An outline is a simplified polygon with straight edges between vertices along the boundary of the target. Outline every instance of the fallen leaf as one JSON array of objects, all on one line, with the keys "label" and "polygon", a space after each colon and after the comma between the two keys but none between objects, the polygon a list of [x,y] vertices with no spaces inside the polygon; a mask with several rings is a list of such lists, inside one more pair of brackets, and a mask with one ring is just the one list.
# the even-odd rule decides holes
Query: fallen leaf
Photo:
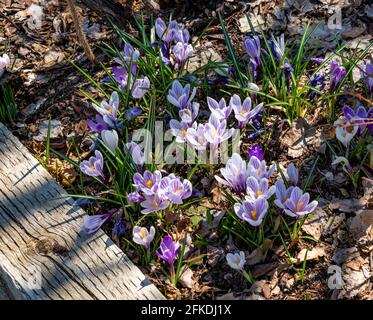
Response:
[{"label": "fallen leaf", "polygon": [[188,268],[181,274],[180,281],[181,285],[187,288],[192,289],[193,287],[193,282],[194,284],[193,277],[193,271],[189,268]]},{"label": "fallen leaf", "polygon": [[267,253],[270,248],[272,248],[273,242],[272,240],[268,239],[264,239],[263,243],[257,248],[249,255],[247,256],[246,260],[246,264],[250,266],[253,265],[263,262],[265,260]]},{"label": "fallen leaf", "polygon": [[318,207],[314,212],[309,215],[302,227],[302,230],[313,237],[318,241],[323,233],[323,232],[326,225],[328,216],[326,212],[322,209]]},{"label": "fallen leaf", "polygon": [[300,263],[304,261],[306,258],[307,262],[309,260],[314,260],[326,255],[326,253],[325,248],[317,247],[316,247],[311,250],[306,249],[302,249],[298,254],[296,263]]}]

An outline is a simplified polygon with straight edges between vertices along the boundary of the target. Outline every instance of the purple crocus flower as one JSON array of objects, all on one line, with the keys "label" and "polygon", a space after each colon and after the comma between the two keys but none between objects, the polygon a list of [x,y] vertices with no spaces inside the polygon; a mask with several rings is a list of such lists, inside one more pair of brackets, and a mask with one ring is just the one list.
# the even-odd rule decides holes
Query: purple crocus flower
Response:
[{"label": "purple crocus flower", "polygon": [[272,35],[272,38],[270,42],[270,47],[273,54],[278,64],[279,63],[283,60],[283,59],[285,52],[285,43],[284,34],[281,34],[281,36],[276,38]]},{"label": "purple crocus flower", "polygon": [[220,121],[218,117],[213,113],[211,113],[209,120],[209,122],[205,124],[205,139],[215,147],[216,147],[224,141],[230,138],[233,134],[234,130],[233,128],[229,129],[225,129],[227,124],[225,120]]},{"label": "purple crocus flower", "polygon": [[124,153],[126,154],[129,152],[135,164],[139,166],[140,167],[142,167],[145,162],[144,157],[144,155],[139,145],[134,142],[129,142],[131,143],[127,143],[124,148]]},{"label": "purple crocus flower", "polygon": [[103,214],[90,216],[86,216],[84,219],[83,226],[83,230],[88,234],[92,234],[99,230],[102,225],[110,218],[112,217],[114,212],[109,212]]},{"label": "purple crocus flower", "polygon": [[166,24],[161,18],[157,18],[155,22],[155,30],[158,37],[162,40],[167,43],[171,43],[174,39],[175,33],[178,28],[177,22],[174,20],[170,22],[168,26]]},{"label": "purple crocus flower", "polygon": [[263,160],[259,160],[256,156],[252,156],[249,160],[249,162],[247,166],[247,176],[252,176],[256,178],[257,179],[265,178],[269,179],[272,175],[275,170],[275,165],[273,165],[267,170],[266,162]]},{"label": "purple crocus flower", "polygon": [[197,118],[199,110],[199,103],[194,102],[190,104],[185,108],[179,110],[179,114],[181,121],[187,123],[191,124]]},{"label": "purple crocus flower", "polygon": [[177,42],[173,49],[173,52],[175,56],[177,64],[179,67],[183,66],[187,59],[191,56],[193,52],[193,48],[192,45],[180,42]]},{"label": "purple crocus flower", "polygon": [[240,155],[236,153],[234,153],[231,158],[227,162],[225,168],[221,168],[220,171],[224,179],[220,178],[221,177],[215,175],[215,179],[220,183],[228,186],[232,188],[237,194],[241,194],[245,192],[246,188],[246,180],[248,176],[247,173],[247,166],[246,162],[242,159]]},{"label": "purple crocus flower", "polygon": [[287,168],[287,173],[289,181],[291,185],[296,186],[298,184],[299,174],[297,169],[293,163],[290,163]]},{"label": "purple crocus flower", "polygon": [[247,53],[250,57],[252,62],[254,63],[256,67],[260,67],[261,65],[261,57],[260,59],[261,46],[260,41],[258,36],[254,36],[253,38],[246,38],[244,41],[244,46]]},{"label": "purple crocus flower", "polygon": [[177,178],[171,179],[168,183],[168,185],[166,193],[167,197],[172,203],[177,204],[181,204],[183,203],[183,199],[189,198],[191,196],[192,192],[192,185],[190,181],[186,179],[185,178],[183,182],[182,183],[179,177],[175,177]]},{"label": "purple crocus flower", "polygon": [[171,119],[169,124],[170,126],[172,135],[176,137],[176,142],[180,143],[184,143],[186,140],[187,130],[190,128],[197,128],[197,123],[195,122],[192,124],[182,121],[178,121],[174,119]]},{"label": "purple crocus flower", "polygon": [[230,115],[232,110],[232,106],[231,105],[227,106],[224,98],[221,98],[219,102],[218,102],[214,99],[210,97],[207,97],[207,100],[208,106],[211,112],[215,114],[219,120],[224,120],[228,119],[229,115]]},{"label": "purple crocus flower", "polygon": [[102,101],[100,106],[94,105],[96,104],[93,105],[95,109],[103,118],[103,119],[109,126],[114,127],[117,120],[117,115],[119,104],[119,98],[118,94],[115,90],[111,95],[109,102],[109,103],[104,100],[105,101]]},{"label": "purple crocus flower", "polygon": [[138,172],[134,174],[133,179],[136,190],[141,192],[147,195],[152,195],[157,192],[158,188],[158,185],[162,178],[162,173],[158,170],[157,169],[154,173],[150,172],[152,171],[146,170],[143,175],[142,175]]},{"label": "purple crocus flower", "polygon": [[174,39],[175,43],[181,42],[184,43],[188,43],[190,39],[190,35],[188,30],[186,28],[182,28],[174,31]]},{"label": "purple crocus flower", "polygon": [[180,109],[186,108],[190,103],[194,97],[196,93],[196,88],[193,88],[192,92],[190,92],[190,84],[187,84],[183,87],[181,83],[177,80],[173,80],[172,86],[168,93],[167,100],[173,105],[179,108]]},{"label": "purple crocus flower", "polygon": [[241,99],[237,94],[235,94],[231,97],[230,101],[230,105],[232,108],[235,114],[235,118],[239,121],[239,127],[243,127],[246,123],[262,110],[263,106],[263,102],[255,107],[256,108],[251,109],[251,101],[250,97],[247,97],[243,102],[242,104]]},{"label": "purple crocus flower", "polygon": [[112,231],[112,238],[118,240],[124,235],[126,231],[126,227],[122,220],[122,215],[120,215],[115,221]]},{"label": "purple crocus flower", "polygon": [[135,99],[140,99],[146,94],[150,87],[150,82],[147,76],[139,78],[138,78],[135,80],[131,90],[132,97]]},{"label": "purple crocus flower", "polygon": [[125,42],[123,50],[120,52],[121,56],[121,58],[115,58],[114,60],[119,64],[123,66],[124,66],[123,61],[128,65],[132,63],[135,64],[137,61],[140,55],[139,51],[134,49],[131,44]]},{"label": "purple crocus flower", "polygon": [[235,204],[234,207],[235,212],[239,218],[247,222],[251,225],[255,227],[259,226],[263,221],[268,210],[268,204],[267,200],[263,197],[259,197],[258,199],[254,200],[245,200],[242,204],[238,203]]},{"label": "purple crocus flower", "polygon": [[174,266],[174,262],[177,257],[179,253],[179,247],[177,243],[173,241],[171,237],[167,235],[163,239],[160,245],[160,249],[156,251],[156,255],[161,259],[165,261],[172,267]]},{"label": "purple crocus flower", "polygon": [[276,190],[276,198],[274,202],[277,206],[278,207],[282,209],[285,209],[285,203],[290,197],[291,193],[294,188],[292,186],[288,188],[286,188],[285,184],[282,180],[278,180],[275,184]]},{"label": "purple crocus flower", "polygon": [[315,63],[319,65],[323,64],[325,60],[324,58],[314,57],[312,59],[311,57],[311,62]]},{"label": "purple crocus flower", "polygon": [[361,73],[361,74],[364,79],[364,81],[368,88],[369,93],[373,93],[373,63],[371,63],[367,62],[363,68],[363,70]]},{"label": "purple crocus flower", "polygon": [[90,157],[88,161],[86,160],[82,161],[80,165],[80,170],[85,174],[89,176],[98,177],[104,178],[103,169],[104,162],[102,154],[99,150],[95,150],[95,157]]},{"label": "purple crocus flower", "polygon": [[186,137],[188,142],[192,145],[198,150],[205,150],[208,142],[204,136],[205,132],[205,128],[203,124],[198,124],[198,128],[188,128],[187,131]]},{"label": "purple crocus flower", "polygon": [[252,148],[249,147],[248,150],[248,154],[249,158],[253,156],[254,156],[260,160],[261,162],[263,159],[263,151],[259,144],[254,144]]},{"label": "purple crocus flower", "polygon": [[129,193],[127,198],[129,203],[130,202],[135,203],[144,201],[145,199],[138,191],[134,191],[136,192]]},{"label": "purple crocus flower", "polygon": [[130,121],[136,118],[141,115],[143,111],[142,110],[140,107],[136,106],[135,106],[126,110],[126,117],[127,121]]},{"label": "purple crocus flower", "polygon": [[277,187],[273,186],[269,187],[269,183],[267,178],[262,178],[259,180],[253,177],[248,177],[246,181],[246,185],[247,199],[252,200],[258,199],[260,197],[264,197],[265,199],[269,199],[275,192]]},{"label": "purple crocus flower", "polygon": [[292,217],[301,217],[305,215],[306,214],[313,212],[316,208],[318,204],[318,202],[314,200],[310,203],[309,204],[310,197],[308,193],[303,193],[303,192],[300,188],[296,187],[293,187],[295,188],[291,191],[290,198],[285,201],[284,205],[285,207],[284,212],[288,215]]},{"label": "purple crocus flower", "polygon": [[127,69],[124,67],[113,67],[112,71],[112,75],[114,79],[118,84],[121,91],[126,91],[126,89],[128,82],[129,82]]},{"label": "purple crocus flower", "polygon": [[[351,108],[349,106],[345,105],[343,109],[344,116],[349,122],[354,123],[359,126],[358,127],[358,133],[361,134],[364,132],[367,126],[367,122],[371,122],[373,121],[369,119],[369,115],[368,114],[373,111],[372,107],[371,110],[367,111],[364,106],[359,106],[355,111]],[[373,124],[372,123],[368,124],[368,125],[372,126]]]},{"label": "purple crocus flower", "polygon": [[96,115],[95,120],[97,121],[95,122],[94,120],[90,119],[87,120],[87,124],[88,126],[93,132],[100,133],[104,130],[106,130],[108,129],[108,125],[103,119],[101,115]]},{"label": "purple crocus flower", "polygon": [[[323,73],[319,72],[310,77],[309,82],[309,86],[310,86],[319,90],[320,91],[322,91],[324,89],[325,85],[325,77]],[[315,98],[315,97],[317,93],[316,91],[311,89],[310,96],[312,99]]]},{"label": "purple crocus flower", "polygon": [[148,250],[149,250],[151,241],[154,239],[155,233],[155,228],[151,225],[149,232],[147,228],[143,227],[135,226],[133,229],[133,241],[138,244],[143,246]]},{"label": "purple crocus flower", "polygon": [[140,205],[145,209],[141,210],[142,215],[143,214],[148,214],[154,212],[160,211],[166,209],[169,205],[169,201],[164,199],[157,194],[152,194],[154,195],[145,195],[145,200],[140,203]]},{"label": "purple crocus flower", "polygon": [[337,61],[334,60],[330,62],[330,81],[331,79],[330,90],[331,92],[335,90],[340,82],[343,80],[346,75],[346,69],[337,62]]}]

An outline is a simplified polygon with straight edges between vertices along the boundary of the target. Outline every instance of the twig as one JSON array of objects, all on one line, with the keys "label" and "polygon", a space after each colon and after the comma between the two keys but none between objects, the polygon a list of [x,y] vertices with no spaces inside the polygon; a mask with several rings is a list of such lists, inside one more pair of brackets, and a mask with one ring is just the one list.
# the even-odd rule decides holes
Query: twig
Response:
[{"label": "twig", "polygon": [[91,48],[88,43],[87,39],[82,29],[78,16],[74,2],[74,0],[67,0],[68,5],[72,16],[72,18],[75,28],[79,41],[84,49],[85,52],[89,60],[93,63],[95,63],[95,56]]}]

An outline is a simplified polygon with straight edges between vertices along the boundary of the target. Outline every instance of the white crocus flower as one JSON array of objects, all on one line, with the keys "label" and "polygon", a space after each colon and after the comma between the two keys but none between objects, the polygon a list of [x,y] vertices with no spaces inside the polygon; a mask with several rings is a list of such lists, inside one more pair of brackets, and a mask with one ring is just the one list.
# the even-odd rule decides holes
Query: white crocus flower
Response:
[{"label": "white crocus flower", "polygon": [[229,253],[226,255],[226,259],[229,266],[233,269],[243,271],[243,268],[246,261],[245,260],[245,255],[243,251],[238,252],[240,253],[234,253],[236,254]]},{"label": "white crocus flower", "polygon": [[347,146],[352,139],[354,137],[358,130],[358,126],[355,125],[343,117],[340,118],[334,122],[334,126],[336,127],[336,138],[341,142],[347,147]]}]

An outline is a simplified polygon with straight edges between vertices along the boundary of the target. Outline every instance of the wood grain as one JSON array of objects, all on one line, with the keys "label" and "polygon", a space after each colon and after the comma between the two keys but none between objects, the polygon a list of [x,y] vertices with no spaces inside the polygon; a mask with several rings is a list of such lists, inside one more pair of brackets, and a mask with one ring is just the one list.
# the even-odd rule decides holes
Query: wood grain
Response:
[{"label": "wood grain", "polygon": [[0,274],[15,299],[165,299],[155,286],[148,281],[143,274],[113,242],[100,230],[90,237],[81,232],[82,221],[86,213],[74,204],[72,200],[39,163],[0,122]]}]

